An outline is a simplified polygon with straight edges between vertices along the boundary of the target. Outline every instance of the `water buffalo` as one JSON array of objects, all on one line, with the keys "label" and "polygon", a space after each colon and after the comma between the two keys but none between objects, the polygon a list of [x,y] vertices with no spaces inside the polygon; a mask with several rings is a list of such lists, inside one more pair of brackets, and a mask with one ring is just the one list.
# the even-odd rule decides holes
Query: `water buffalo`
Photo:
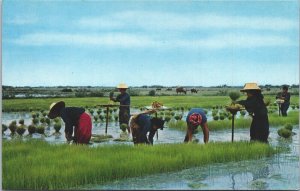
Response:
[{"label": "water buffalo", "polygon": [[178,87],[177,89],[176,87],[176,91],[177,95],[178,93],[182,93],[186,94],[188,92],[182,87]]},{"label": "water buffalo", "polygon": [[192,90],[191,88],[191,93],[197,93],[199,91],[193,88]]}]

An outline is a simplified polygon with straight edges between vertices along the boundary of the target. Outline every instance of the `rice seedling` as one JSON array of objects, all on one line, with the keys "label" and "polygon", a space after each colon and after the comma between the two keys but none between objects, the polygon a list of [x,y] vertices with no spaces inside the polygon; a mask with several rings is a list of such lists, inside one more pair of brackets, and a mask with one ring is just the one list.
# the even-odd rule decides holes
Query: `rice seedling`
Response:
[{"label": "rice seedling", "polygon": [[[225,143],[192,144],[161,144],[150,147],[146,145],[132,146],[123,144],[121,145],[110,145],[99,147],[88,147],[84,145],[49,144],[43,141],[33,140],[24,142],[17,140],[3,142],[3,181],[3,189],[10,190],[25,190],[23,189],[42,190],[77,189],[85,185],[92,184],[99,184],[132,177],[138,177],[158,173],[177,171],[198,166],[200,167],[216,163],[221,163],[253,159],[257,159],[270,156],[278,152],[278,151],[267,144],[243,142]],[[156,159],[160,159],[158,163]]]},{"label": "rice seedling", "polygon": [[103,110],[97,110],[97,114],[100,115],[102,111]]},{"label": "rice seedling", "polygon": [[47,112],[45,111],[42,112],[43,117],[46,117],[47,116]]},{"label": "rice seedling", "polygon": [[126,131],[128,127],[128,125],[124,123],[123,122],[120,126],[120,128],[123,132],[127,132]]},{"label": "rice seedling", "polygon": [[172,128],[180,130],[185,130],[187,129],[187,125],[185,121],[181,120],[177,120],[179,121],[169,121],[168,123],[168,127],[171,128]]},{"label": "rice seedling", "polygon": [[40,123],[45,123],[46,119],[47,118],[41,118],[40,121]]},{"label": "rice seedling", "polygon": [[20,125],[24,125],[24,119],[20,119],[19,122]]},{"label": "rice seedling", "polygon": [[40,114],[41,113],[36,112],[38,113],[34,113],[36,114],[36,118],[39,118]]},{"label": "rice seedling", "polygon": [[180,120],[180,117],[181,116],[177,115],[173,118],[175,118],[175,120]]},{"label": "rice seedling", "polygon": [[58,118],[54,118],[54,122],[56,123],[61,122],[61,119],[57,117]]},{"label": "rice seedling", "polygon": [[62,126],[61,123],[55,123],[54,126],[55,132],[58,133],[59,133],[60,130]]},{"label": "rice seedling", "polygon": [[45,118],[45,123],[49,126],[51,124],[51,120],[49,118]]},{"label": "rice seedling", "polygon": [[299,105],[295,106],[298,108],[296,109],[299,109]]},{"label": "rice seedling", "polygon": [[280,137],[288,138],[291,137],[292,133],[291,131],[285,128],[282,128],[277,131],[277,132]]},{"label": "rice seedling", "polygon": [[171,119],[172,118],[168,115],[164,117],[164,120],[167,122],[169,122]]},{"label": "rice seedling", "polygon": [[88,109],[88,111],[92,116],[94,114],[94,110],[92,109]]},{"label": "rice seedling", "polygon": [[32,123],[36,125],[39,123],[39,119],[38,118],[34,118],[33,120],[32,118]]},{"label": "rice seedling", "polygon": [[294,105],[291,106],[293,110],[297,107]]},{"label": "rice seedling", "polygon": [[103,115],[99,115],[99,119],[102,121],[103,121],[105,117]]},{"label": "rice seedling", "polygon": [[117,112],[118,109],[117,108],[113,108],[113,111],[116,112]]},{"label": "rice seedling", "polygon": [[115,114],[114,117],[115,121],[118,121],[119,117],[119,115]]},{"label": "rice seedling", "polygon": [[45,130],[45,126],[44,125],[40,125],[36,128],[36,132],[40,134],[44,134]]},{"label": "rice seedling", "polygon": [[16,132],[21,136],[25,133],[26,129],[26,126],[25,125],[21,125],[17,127]]},{"label": "rice seedling", "polygon": [[30,135],[36,132],[36,126],[34,125],[29,125],[28,127],[28,131]]},{"label": "rice seedling", "polygon": [[224,115],[220,115],[220,120],[224,120],[225,118],[225,116]]},{"label": "rice seedling", "polygon": [[37,116],[36,113],[32,113],[31,116],[34,120]]},{"label": "rice seedling", "polygon": [[16,131],[17,127],[17,123],[15,120],[11,122],[8,127],[10,129],[11,133],[11,135],[14,135]]},{"label": "rice seedling", "polygon": [[175,116],[175,112],[171,111],[170,113],[173,118]]},{"label": "rice seedling", "polygon": [[98,122],[99,117],[97,116],[95,116],[93,117],[95,122]]},{"label": "rice seedling", "polygon": [[214,115],[216,116],[213,116],[213,118],[215,121],[219,120],[219,116],[218,115]]},{"label": "rice seedling", "polygon": [[287,124],[286,125],[285,123],[284,128],[289,130],[292,131],[293,129],[293,125],[289,123]]},{"label": "rice seedling", "polygon": [[2,135],[8,128],[8,126],[4,124],[2,124]]}]

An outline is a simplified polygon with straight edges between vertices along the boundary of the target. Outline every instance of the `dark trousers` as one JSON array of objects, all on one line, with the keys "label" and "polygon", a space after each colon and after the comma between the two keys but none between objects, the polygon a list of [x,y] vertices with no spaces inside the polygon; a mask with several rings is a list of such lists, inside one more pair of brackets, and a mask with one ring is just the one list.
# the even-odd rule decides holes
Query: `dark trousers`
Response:
[{"label": "dark trousers", "polygon": [[127,107],[120,107],[119,112],[119,123],[120,125],[124,123],[128,125],[128,124],[130,117],[130,109]]},{"label": "dark trousers", "polygon": [[267,115],[265,116],[254,116],[251,124],[250,131],[250,135],[251,141],[258,141],[268,143],[269,129],[269,124],[268,117]]},{"label": "dark trousers", "polygon": [[280,107],[281,111],[282,116],[287,116],[287,111],[289,107],[290,103],[284,103],[282,104],[281,105],[281,109]]}]

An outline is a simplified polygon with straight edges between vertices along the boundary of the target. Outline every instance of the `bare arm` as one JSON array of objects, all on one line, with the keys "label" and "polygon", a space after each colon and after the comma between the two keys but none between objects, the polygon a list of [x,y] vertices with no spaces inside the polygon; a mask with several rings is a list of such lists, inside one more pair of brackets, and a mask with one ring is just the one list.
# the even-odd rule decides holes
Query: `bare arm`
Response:
[{"label": "bare arm", "polygon": [[202,125],[201,124],[202,131],[203,129],[204,138],[204,142],[207,143],[208,143],[209,139],[209,131],[207,122],[205,123]]}]

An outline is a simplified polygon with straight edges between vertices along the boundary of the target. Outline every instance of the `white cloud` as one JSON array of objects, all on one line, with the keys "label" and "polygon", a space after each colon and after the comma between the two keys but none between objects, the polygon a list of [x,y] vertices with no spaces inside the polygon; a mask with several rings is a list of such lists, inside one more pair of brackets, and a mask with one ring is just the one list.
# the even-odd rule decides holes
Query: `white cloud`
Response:
[{"label": "white cloud", "polygon": [[95,46],[119,48],[162,48],[160,49],[169,48],[208,48],[212,49],[229,48],[250,48],[257,47],[280,46],[292,46],[297,45],[290,39],[284,36],[278,35],[264,35],[242,34],[231,33],[220,35],[214,35],[204,38],[185,39],[171,38],[164,38],[155,36],[141,35],[136,35],[125,33],[84,34],[60,33],[33,33],[24,35],[14,40],[13,43],[25,46],[89,46],[93,47]]},{"label": "white cloud", "polygon": [[298,29],[298,21],[287,19],[288,18],[272,17],[246,16],[231,16],[216,14],[186,14],[158,12],[132,11],[127,11],[99,17],[82,18],[75,22],[79,26],[86,28],[96,29],[133,27],[150,30],[165,30],[163,29],[176,30],[205,29],[207,28],[212,29],[243,29],[266,30],[283,30]]}]

